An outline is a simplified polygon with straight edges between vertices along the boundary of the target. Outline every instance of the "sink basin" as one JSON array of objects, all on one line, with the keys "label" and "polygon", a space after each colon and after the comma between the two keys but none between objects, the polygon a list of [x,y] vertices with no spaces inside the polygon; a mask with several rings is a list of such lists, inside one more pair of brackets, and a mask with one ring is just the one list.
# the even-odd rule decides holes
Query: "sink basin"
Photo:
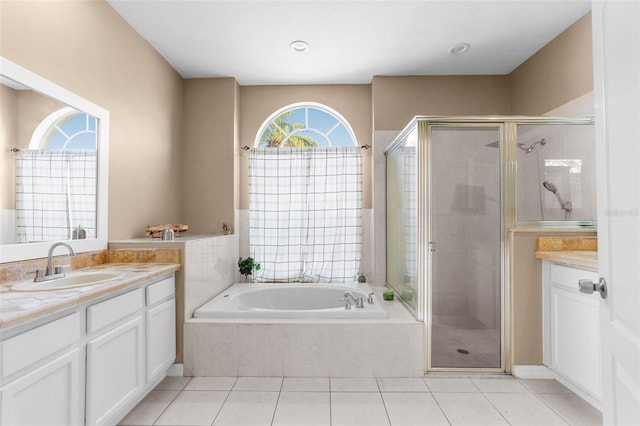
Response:
[{"label": "sink basin", "polygon": [[100,271],[93,271],[91,272],[73,272],[62,278],[55,279],[48,281],[34,282],[30,280],[17,283],[10,288],[14,291],[31,292],[60,290],[84,286],[97,284],[116,279],[123,275],[114,272]]}]

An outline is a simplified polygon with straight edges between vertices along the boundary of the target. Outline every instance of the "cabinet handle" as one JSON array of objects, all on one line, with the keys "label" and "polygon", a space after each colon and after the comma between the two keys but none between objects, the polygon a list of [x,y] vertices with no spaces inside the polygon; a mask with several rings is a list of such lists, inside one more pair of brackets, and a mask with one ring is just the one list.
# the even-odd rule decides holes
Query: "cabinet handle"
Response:
[{"label": "cabinet handle", "polygon": [[602,299],[606,299],[607,295],[607,287],[605,279],[601,277],[598,283],[594,283],[591,279],[579,279],[579,291],[588,294],[592,294],[594,291],[599,292]]}]

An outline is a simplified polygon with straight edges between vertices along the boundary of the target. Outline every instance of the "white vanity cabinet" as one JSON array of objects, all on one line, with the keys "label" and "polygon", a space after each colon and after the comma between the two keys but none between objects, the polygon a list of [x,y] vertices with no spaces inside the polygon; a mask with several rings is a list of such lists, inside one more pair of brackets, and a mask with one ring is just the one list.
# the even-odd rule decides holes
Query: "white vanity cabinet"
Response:
[{"label": "white vanity cabinet", "polygon": [[167,279],[146,287],[146,303],[147,307],[146,318],[146,381],[149,382],[162,373],[174,362],[176,354],[175,321],[175,292],[173,279]]},{"label": "white vanity cabinet", "polygon": [[84,349],[80,347],[81,333],[81,314],[74,313],[6,340],[1,344],[2,374],[0,425],[80,425],[84,423]]},{"label": "white vanity cabinet", "polygon": [[160,279],[153,279],[114,294],[81,304],[49,322],[13,335],[0,344],[1,398],[0,425],[105,425],[115,424],[164,378],[167,369],[175,361],[175,301],[174,278],[173,273]]},{"label": "white vanity cabinet", "polygon": [[142,287],[87,308],[87,330],[90,339],[87,344],[87,375],[86,406],[87,424],[96,425],[105,424],[127,405],[128,401],[142,390],[144,383],[144,307],[143,288]]},{"label": "white vanity cabinet", "polygon": [[599,321],[601,297],[599,293],[585,294],[579,291],[579,279],[589,279],[597,283],[599,274],[592,270],[543,261],[543,283],[544,293],[543,297],[544,311],[543,319],[544,341],[544,363],[557,375],[559,379],[598,408],[602,397],[601,368],[601,342]]}]

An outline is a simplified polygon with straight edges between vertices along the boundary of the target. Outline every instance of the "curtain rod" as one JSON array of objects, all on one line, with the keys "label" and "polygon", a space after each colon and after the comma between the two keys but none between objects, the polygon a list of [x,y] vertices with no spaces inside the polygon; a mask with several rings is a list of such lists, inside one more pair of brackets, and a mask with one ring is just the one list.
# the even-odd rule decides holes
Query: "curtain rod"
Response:
[{"label": "curtain rod", "polygon": [[[367,144],[363,145],[361,145],[360,148],[363,149],[367,150],[371,148],[371,145]],[[251,150],[252,148],[246,145],[244,146],[242,146],[241,149],[247,151],[247,150]]]}]

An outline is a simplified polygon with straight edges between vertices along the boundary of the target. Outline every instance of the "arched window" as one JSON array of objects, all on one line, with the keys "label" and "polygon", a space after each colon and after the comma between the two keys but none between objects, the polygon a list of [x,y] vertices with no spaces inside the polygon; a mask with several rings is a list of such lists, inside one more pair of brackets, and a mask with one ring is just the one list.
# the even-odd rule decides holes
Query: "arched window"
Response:
[{"label": "arched window", "polygon": [[350,147],[357,146],[355,136],[350,125],[339,113],[324,105],[316,103],[307,102],[289,105],[273,113],[263,124],[258,132],[254,147]]},{"label": "arched window", "polygon": [[338,113],[320,104],[302,103],[288,106],[273,113],[265,122],[256,136],[255,147],[249,154],[249,181],[250,255],[262,266],[252,277],[258,281],[289,282],[293,281],[314,282],[351,282],[357,277],[362,250],[362,154],[350,126]]},{"label": "arched window", "polygon": [[82,112],[70,107],[66,107],[56,111],[44,119],[37,127],[32,136],[30,143],[30,149],[67,150],[95,150],[97,147],[97,119],[89,114]]},{"label": "arched window", "polygon": [[36,128],[31,138],[29,149],[18,152],[16,160],[16,241],[21,242],[49,241],[73,239],[73,228],[82,227],[85,231],[86,238],[96,238],[97,138],[97,118],[68,106],[56,111],[45,118]]}]

